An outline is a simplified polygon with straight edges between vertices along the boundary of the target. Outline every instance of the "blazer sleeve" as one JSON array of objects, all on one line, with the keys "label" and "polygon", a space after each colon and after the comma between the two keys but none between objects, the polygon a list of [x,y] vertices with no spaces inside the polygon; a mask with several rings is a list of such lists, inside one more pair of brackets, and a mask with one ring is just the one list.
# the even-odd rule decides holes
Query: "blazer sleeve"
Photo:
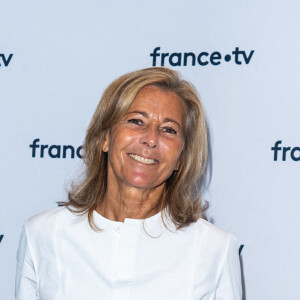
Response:
[{"label": "blazer sleeve", "polygon": [[27,239],[25,225],[24,225],[22,230],[22,234],[21,234],[17,256],[16,276],[15,283],[15,300],[34,300],[38,299],[37,294],[37,281],[35,269],[31,251],[30,252],[30,247]]},{"label": "blazer sleeve", "polygon": [[237,240],[233,235],[229,234],[228,235],[227,248],[228,250],[225,256],[221,273],[219,279],[216,291],[216,300],[242,300],[241,274]]}]

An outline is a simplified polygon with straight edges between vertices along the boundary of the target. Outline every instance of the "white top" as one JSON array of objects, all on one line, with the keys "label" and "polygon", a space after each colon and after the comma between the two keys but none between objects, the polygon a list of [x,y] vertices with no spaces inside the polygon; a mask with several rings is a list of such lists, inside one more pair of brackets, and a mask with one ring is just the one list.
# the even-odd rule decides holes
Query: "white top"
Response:
[{"label": "white top", "polygon": [[166,300],[242,300],[240,265],[236,238],[229,233],[224,231],[202,219],[181,230],[177,231],[170,221],[166,221],[173,231],[166,230],[159,213],[145,220],[127,219],[122,222],[111,221],[94,212],[95,223],[104,231],[96,232],[91,229],[86,218],[73,215],[65,208],[60,208],[36,215],[27,220],[24,225],[17,256],[16,287],[15,291],[16,299],[29,300],[37,299],[48,300],[118,300]]}]

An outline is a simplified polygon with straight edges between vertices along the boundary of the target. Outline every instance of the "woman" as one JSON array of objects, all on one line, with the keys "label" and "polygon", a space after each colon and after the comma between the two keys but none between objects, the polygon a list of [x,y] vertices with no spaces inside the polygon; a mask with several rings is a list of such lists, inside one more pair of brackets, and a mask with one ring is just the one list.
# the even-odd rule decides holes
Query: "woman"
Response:
[{"label": "woman", "polygon": [[25,222],[19,248],[16,281],[16,299],[71,299],[124,299],[139,300],[170,299],[174,300],[193,299],[197,300],[224,299],[233,300],[241,298],[240,269],[236,238],[203,219],[204,208],[196,186],[204,172],[207,155],[207,140],[204,113],[198,96],[192,85],[181,79],[177,72],[164,68],[149,68],[127,74],[117,79],[106,89],[89,126],[84,144],[86,171],[84,180],[79,184],[73,185],[67,202],[59,204],[64,207],[32,217]]}]

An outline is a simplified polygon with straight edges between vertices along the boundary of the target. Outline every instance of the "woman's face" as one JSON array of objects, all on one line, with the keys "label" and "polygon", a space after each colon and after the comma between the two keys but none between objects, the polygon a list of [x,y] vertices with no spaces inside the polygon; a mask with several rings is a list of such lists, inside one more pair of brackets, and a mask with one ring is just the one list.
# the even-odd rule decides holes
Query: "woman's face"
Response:
[{"label": "woman's face", "polygon": [[138,93],[122,120],[115,125],[110,131],[103,145],[103,151],[108,152],[108,184],[115,183],[145,190],[154,188],[160,186],[166,182],[166,181],[179,166],[179,158],[182,152],[184,144],[184,139],[183,132],[185,119],[183,105],[177,95],[171,92],[165,91],[153,86],[147,86]]}]

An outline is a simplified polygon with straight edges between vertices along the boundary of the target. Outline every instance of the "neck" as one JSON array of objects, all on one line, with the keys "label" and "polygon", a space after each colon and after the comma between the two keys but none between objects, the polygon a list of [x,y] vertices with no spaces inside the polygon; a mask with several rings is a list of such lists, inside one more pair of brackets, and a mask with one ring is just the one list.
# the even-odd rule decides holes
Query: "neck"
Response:
[{"label": "neck", "polygon": [[[116,221],[124,222],[124,218],[141,219],[145,218],[145,214],[151,209],[157,206],[161,198],[164,187],[164,185],[155,188],[150,190],[144,190],[132,187],[124,186],[119,186],[115,188],[108,184],[107,190],[103,200],[99,206],[96,210],[99,213],[104,217],[111,220]],[[151,215],[147,215],[146,217],[150,217],[154,215],[159,212],[159,209],[155,209]]]}]

